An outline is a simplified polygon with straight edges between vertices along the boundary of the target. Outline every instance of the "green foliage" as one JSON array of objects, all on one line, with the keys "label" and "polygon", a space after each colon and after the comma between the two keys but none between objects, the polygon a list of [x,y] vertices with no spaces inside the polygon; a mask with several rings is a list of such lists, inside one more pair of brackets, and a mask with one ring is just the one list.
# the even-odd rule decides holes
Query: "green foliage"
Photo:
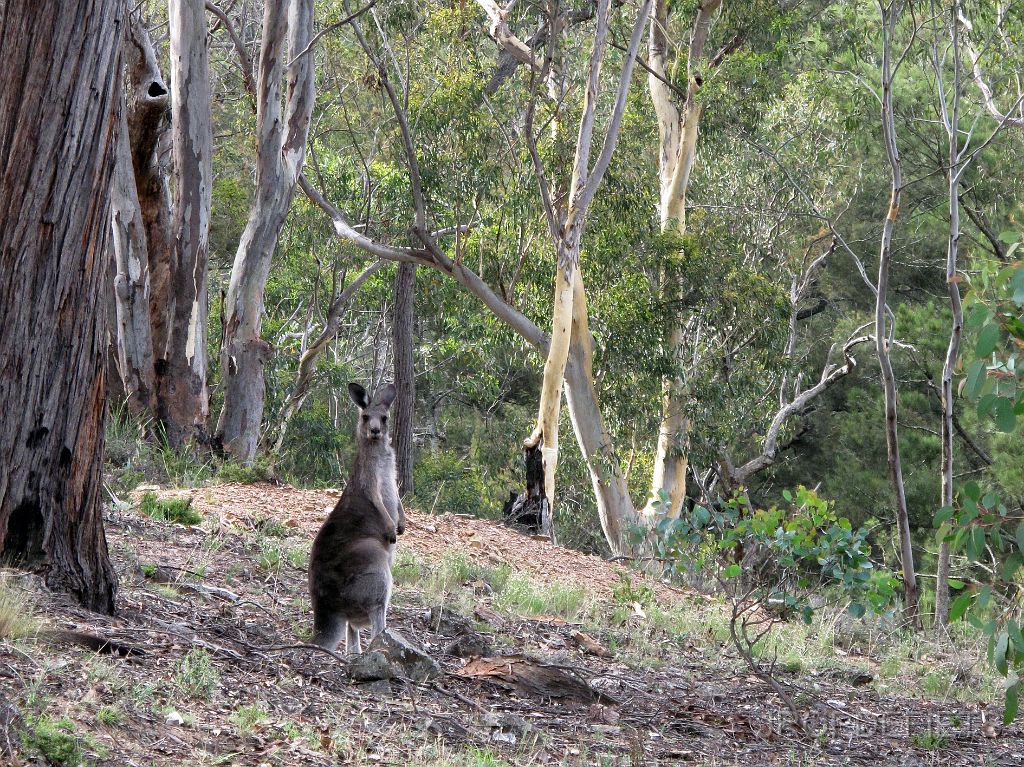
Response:
[{"label": "green foliage", "polygon": [[154,520],[192,525],[201,524],[203,517],[199,512],[191,507],[191,498],[161,498],[152,492],[146,492],[140,500],[138,506],[140,512]]},{"label": "green foliage", "polygon": [[240,706],[231,714],[230,719],[238,728],[243,733],[248,733],[261,724],[267,721],[269,716],[268,710],[263,706],[258,704]]},{"label": "green foliage", "polygon": [[77,767],[85,762],[85,752],[83,739],[77,735],[74,722],[66,717],[56,718],[46,714],[28,714],[25,718],[24,728],[20,734],[21,746],[27,753],[39,756],[51,765],[67,765],[67,767]]},{"label": "green foliage", "polygon": [[[653,544],[658,555],[666,559],[666,570],[682,573],[689,568],[705,569],[724,584],[741,578],[750,592],[785,611],[798,613],[808,623],[814,613],[806,598],[810,591],[828,587],[838,591],[853,616],[860,617],[869,609],[879,614],[891,608],[899,586],[894,576],[877,568],[871,558],[868,528],[853,528],[847,519],[837,516],[831,503],[801,485],[795,492],[783,491],[786,505],[754,510],[746,497],[738,496],[710,509],[698,505],[678,518],[663,518],[655,527]],[[746,572],[742,566],[744,552],[756,553]]]},{"label": "green foliage", "polygon": [[452,451],[442,451],[434,453],[421,453],[414,467],[414,505],[428,513],[459,513],[495,517],[497,509],[491,504],[479,467]]}]

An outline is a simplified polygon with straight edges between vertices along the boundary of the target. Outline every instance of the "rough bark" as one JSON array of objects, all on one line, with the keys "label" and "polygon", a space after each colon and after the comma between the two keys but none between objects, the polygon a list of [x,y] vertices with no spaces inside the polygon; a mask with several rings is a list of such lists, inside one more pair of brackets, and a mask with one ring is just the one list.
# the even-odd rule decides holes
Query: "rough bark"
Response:
[{"label": "rough bark", "polygon": [[171,133],[174,181],[174,205],[171,219],[175,267],[171,283],[174,299],[162,377],[159,415],[168,444],[177,449],[194,437],[205,442],[209,402],[207,383],[207,276],[209,219],[212,196],[212,137],[205,9],[204,0],[172,0],[169,4],[172,121]]},{"label": "rough bark", "polygon": [[314,98],[313,56],[305,55],[287,70],[287,112],[282,116],[281,85],[286,63],[285,39],[289,52],[296,53],[306,49],[312,35],[312,0],[290,0],[285,14],[284,3],[267,3],[265,7],[257,89],[257,148],[256,197],[238,247],[225,302],[224,344],[221,359],[222,384],[225,398],[216,432],[226,454],[250,463],[255,455],[262,418],[265,392],[264,365],[273,350],[260,336],[266,283],[280,231],[288,212],[303,163]]},{"label": "rough bark", "polygon": [[892,237],[899,212],[903,186],[901,162],[896,141],[895,122],[892,91],[894,78],[892,58],[892,47],[899,11],[894,5],[882,11],[883,34],[881,118],[885,148],[891,172],[891,196],[881,235],[875,314],[875,339],[882,380],[885,406],[885,427],[889,477],[893,489],[903,575],[906,619],[915,627],[919,627],[918,590],[898,437],[897,394],[889,347],[890,339],[887,323],[887,306],[886,299],[892,253]]},{"label": "rough bark", "polygon": [[124,0],[80,0],[76,2],[9,0],[0,10],[0,50],[21,53],[10,57],[0,84],[0,242],[0,413],[0,560],[42,573],[49,587],[69,592],[88,608],[112,613],[117,580],[108,557],[102,522],[101,475],[102,471],[106,310],[105,278],[109,276],[109,189],[113,168],[117,108],[120,86],[120,44],[126,10]]},{"label": "rough bark", "polygon": [[134,175],[126,109],[119,108],[115,152],[115,167],[111,190],[111,220],[114,273],[112,284],[115,309],[111,334],[116,347],[117,371],[122,387],[122,400],[132,415],[150,418],[156,411],[156,394],[150,310],[149,262],[145,228]]},{"label": "rough bark", "polygon": [[392,443],[395,452],[398,488],[401,495],[406,496],[413,492],[413,427],[416,393],[414,359],[414,315],[416,268],[415,264],[401,263],[397,269],[394,286],[393,346],[394,353],[394,379],[397,395],[393,411]]}]

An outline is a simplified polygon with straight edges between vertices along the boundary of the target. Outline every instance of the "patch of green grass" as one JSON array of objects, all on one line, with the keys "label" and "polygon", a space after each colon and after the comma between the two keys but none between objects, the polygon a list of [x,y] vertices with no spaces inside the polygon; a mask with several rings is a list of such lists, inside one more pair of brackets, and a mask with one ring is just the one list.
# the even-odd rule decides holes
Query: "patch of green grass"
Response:
[{"label": "patch of green grass", "polygon": [[285,554],[289,565],[297,569],[306,570],[308,566],[308,560],[310,552],[310,544],[303,544],[290,547]]},{"label": "patch of green grass", "polygon": [[4,581],[0,581],[0,640],[17,640],[37,633],[40,626],[24,593],[16,590]]},{"label": "patch of green grass", "polygon": [[137,708],[148,709],[152,707],[159,687],[159,683],[154,682],[152,683],[143,683],[134,685],[129,692],[128,696],[131,701]]},{"label": "patch of green grass", "polygon": [[209,461],[200,459],[197,453],[188,449],[179,452],[169,447],[156,447],[157,460],[170,484],[176,487],[196,487],[212,477],[212,465]]},{"label": "patch of green grass", "polygon": [[911,736],[911,741],[914,746],[922,750],[940,750],[949,747],[949,737],[945,734],[936,732],[932,730],[922,732],[914,733]]},{"label": "patch of green grass", "polygon": [[254,521],[253,526],[256,531],[264,536],[280,538],[286,538],[289,534],[289,529],[285,524],[278,520],[268,516],[258,518]]},{"label": "patch of green grass", "polygon": [[259,704],[241,706],[234,711],[229,718],[232,723],[244,734],[250,733],[258,725],[266,722],[269,717],[269,711],[263,706]]},{"label": "patch of green grass", "polygon": [[199,512],[192,508],[191,499],[187,498],[173,498],[161,499],[155,493],[147,492],[140,499],[138,507],[141,513],[155,520],[179,523],[189,525],[199,524],[203,518]]},{"label": "patch of green grass", "polygon": [[395,561],[392,567],[392,574],[394,582],[399,585],[411,585],[420,583],[425,577],[425,569],[421,561],[410,550],[403,548],[398,548]]},{"label": "patch of green grass", "polygon": [[205,700],[211,699],[219,683],[219,674],[213,665],[210,655],[204,649],[193,649],[186,654],[179,665],[175,678],[175,684],[180,691],[190,698]]},{"label": "patch of green grass", "polygon": [[49,765],[67,765],[71,767],[77,767],[85,762],[85,740],[76,733],[74,723],[66,717],[57,719],[45,714],[25,716],[25,725],[20,737],[22,748],[30,754],[41,756]]},{"label": "patch of green grass", "polygon": [[260,569],[272,573],[279,573],[281,569],[284,558],[280,546],[272,541],[263,538],[260,542],[260,550],[256,559],[257,564]]},{"label": "patch of green grass", "polygon": [[517,575],[508,578],[501,591],[496,593],[495,605],[505,611],[523,615],[556,615],[567,618],[578,618],[584,611],[588,598],[586,591],[581,587],[556,583],[540,586],[525,576]]},{"label": "patch of green grass", "polygon": [[118,708],[110,706],[104,706],[96,711],[96,718],[98,722],[104,725],[113,727],[117,726],[122,722],[123,718],[122,712]]},{"label": "patch of green grass", "polygon": [[177,600],[181,595],[179,591],[169,584],[159,583],[151,585],[152,592],[171,600]]}]

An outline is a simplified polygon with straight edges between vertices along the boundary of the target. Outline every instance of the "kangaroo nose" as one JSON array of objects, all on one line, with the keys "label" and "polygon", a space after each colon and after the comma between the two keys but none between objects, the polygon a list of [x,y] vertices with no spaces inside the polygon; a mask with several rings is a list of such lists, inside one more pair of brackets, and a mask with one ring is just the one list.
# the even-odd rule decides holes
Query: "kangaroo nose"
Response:
[{"label": "kangaroo nose", "polygon": [[371,427],[370,431],[371,435],[376,436],[377,436],[381,433],[381,429],[378,427]]}]

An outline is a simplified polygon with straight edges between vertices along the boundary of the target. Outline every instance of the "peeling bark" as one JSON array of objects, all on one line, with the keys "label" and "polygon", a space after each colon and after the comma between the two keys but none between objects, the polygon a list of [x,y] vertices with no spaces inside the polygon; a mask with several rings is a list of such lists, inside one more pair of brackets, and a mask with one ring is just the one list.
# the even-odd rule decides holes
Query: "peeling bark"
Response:
[{"label": "peeling bark", "polygon": [[212,197],[212,137],[205,9],[204,0],[173,0],[169,3],[172,121],[171,129],[174,182],[174,202],[171,220],[175,265],[171,286],[174,298],[162,377],[159,415],[167,442],[178,449],[193,437],[205,442],[209,403],[207,380],[207,323],[208,311],[207,278],[209,220]]},{"label": "peeling bark", "polygon": [[[649,36],[648,86],[657,117],[659,136],[659,219],[662,232],[686,233],[686,199],[692,167],[695,159],[703,107],[698,98],[703,81],[706,42],[713,17],[722,5],[722,0],[703,0],[696,10],[687,55],[688,82],[685,100],[680,109],[673,100],[673,90],[668,84],[668,45],[669,0],[657,0]],[[686,385],[680,371],[663,380],[662,413],[650,493],[645,512],[646,519],[653,522],[662,515],[678,517],[685,498],[688,455],[689,420],[687,416]],[[683,318],[671,318],[666,345],[677,367],[682,368]],[[670,305],[676,303],[684,288],[663,273],[661,288],[662,301]],[[667,507],[662,507],[662,491],[669,497]]]},{"label": "peeling bark", "polygon": [[[144,227],[150,274],[150,328],[155,364],[158,374],[165,366],[173,303],[174,252],[172,247],[170,190],[161,157],[170,130],[170,101],[169,90],[161,75],[155,51],[147,31],[140,21],[136,20],[129,25],[124,46],[129,82],[127,108],[127,117],[136,189]],[[158,399],[160,382],[159,375],[156,382]]]},{"label": "peeling bark", "polygon": [[115,151],[115,167],[111,190],[111,219],[114,274],[112,283],[115,311],[111,333],[116,346],[117,370],[122,388],[123,401],[131,414],[142,417],[151,417],[156,411],[156,396],[153,347],[151,334],[149,262],[145,228],[133,170],[126,109],[120,108],[118,118]]},{"label": "peeling bark", "polygon": [[120,44],[126,10],[124,0],[45,1],[8,0],[0,11],[0,50],[21,53],[11,57],[0,83],[0,241],[0,411],[6,415],[0,421],[0,561],[42,573],[49,588],[68,592],[93,611],[113,612],[117,578],[109,560],[102,522],[102,478],[105,348],[110,225],[109,190],[113,169],[117,108],[120,89]]},{"label": "peeling bark", "polygon": [[288,71],[286,114],[282,116],[281,83],[284,74],[286,37],[288,50],[295,53],[305,50],[312,36],[312,0],[290,0],[285,14],[284,3],[266,3],[257,87],[257,146],[256,197],[238,248],[225,301],[224,344],[221,359],[221,374],[225,398],[216,432],[226,454],[248,463],[254,459],[262,420],[265,390],[264,367],[273,350],[260,336],[266,284],[280,231],[288,212],[303,163],[314,98],[313,56],[302,56]]}]

